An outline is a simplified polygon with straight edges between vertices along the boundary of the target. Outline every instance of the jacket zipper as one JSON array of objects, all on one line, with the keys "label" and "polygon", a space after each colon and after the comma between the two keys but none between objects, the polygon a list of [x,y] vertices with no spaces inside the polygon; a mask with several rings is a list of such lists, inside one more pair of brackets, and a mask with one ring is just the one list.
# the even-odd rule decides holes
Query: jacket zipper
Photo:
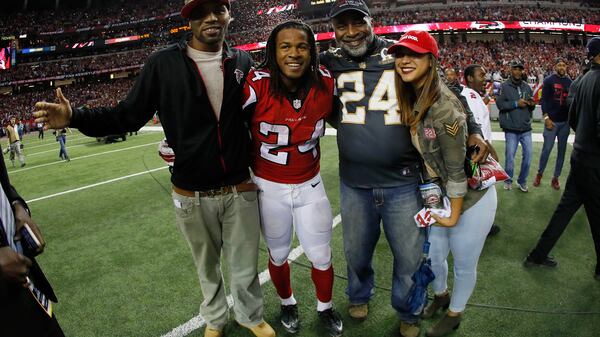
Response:
[{"label": "jacket zipper", "polygon": [[[222,136],[220,124],[220,120],[217,121],[218,140],[220,151],[220,156],[221,164],[225,173],[227,170],[225,160],[223,155],[222,142]],[[222,62],[223,80],[224,86],[225,88],[225,61],[229,59],[230,58],[224,58]]]},{"label": "jacket zipper", "polygon": [[225,173],[227,171],[225,162],[222,151],[222,137],[221,133],[220,122],[217,122],[218,141],[220,152],[220,159],[222,167]]}]

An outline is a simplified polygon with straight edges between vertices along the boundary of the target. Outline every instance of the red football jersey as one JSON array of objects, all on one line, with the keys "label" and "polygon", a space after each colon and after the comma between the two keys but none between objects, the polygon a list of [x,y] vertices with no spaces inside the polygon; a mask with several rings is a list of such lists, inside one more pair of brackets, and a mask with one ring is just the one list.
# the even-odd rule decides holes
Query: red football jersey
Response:
[{"label": "red football jersey", "polygon": [[295,99],[292,103],[285,97],[275,97],[269,93],[270,73],[264,70],[253,70],[248,74],[244,90],[245,98],[244,107],[254,105],[251,119],[252,151],[252,169],[256,176],[275,182],[293,184],[303,183],[316,175],[320,169],[320,155],[319,138],[324,135],[326,119],[331,112],[335,91],[333,78],[328,70],[322,67],[319,74],[324,85],[324,89],[320,90],[314,84],[310,89],[303,102]]}]

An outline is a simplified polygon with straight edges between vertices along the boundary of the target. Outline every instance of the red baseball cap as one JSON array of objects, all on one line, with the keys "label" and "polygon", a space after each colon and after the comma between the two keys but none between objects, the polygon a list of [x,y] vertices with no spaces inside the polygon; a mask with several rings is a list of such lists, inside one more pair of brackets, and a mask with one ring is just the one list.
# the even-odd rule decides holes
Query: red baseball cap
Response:
[{"label": "red baseball cap", "polygon": [[401,37],[398,42],[388,48],[388,54],[395,54],[399,47],[403,46],[415,52],[420,54],[431,53],[436,59],[439,58],[439,51],[438,47],[437,42],[434,37],[430,35],[427,31],[421,31],[411,30],[413,31],[408,31],[403,35]]},{"label": "red baseball cap", "polygon": [[194,9],[198,6],[204,3],[209,2],[218,2],[224,5],[229,9],[230,9],[230,4],[229,0],[185,0],[185,4],[182,9],[181,12],[181,16],[184,18],[190,19],[190,16]]}]

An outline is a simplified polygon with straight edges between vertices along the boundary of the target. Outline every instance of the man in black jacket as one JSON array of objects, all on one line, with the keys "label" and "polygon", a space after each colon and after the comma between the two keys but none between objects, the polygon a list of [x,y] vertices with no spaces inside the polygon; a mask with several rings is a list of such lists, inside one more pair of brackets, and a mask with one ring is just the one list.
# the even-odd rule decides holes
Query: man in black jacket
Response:
[{"label": "man in black jacket", "polygon": [[150,56],[143,70],[126,99],[113,108],[73,108],[58,88],[57,93],[59,104],[38,103],[35,118],[53,128],[74,127],[91,137],[137,131],[158,111],[169,146],[173,149],[175,157],[171,179],[177,222],[191,249],[197,269],[204,298],[200,311],[207,323],[204,336],[220,337],[227,322],[228,309],[220,266],[221,250],[229,265],[231,293],[233,297],[235,318],[241,325],[248,328],[257,336],[275,336],[275,332],[263,319],[263,303],[257,269],[260,228],[256,185],[249,180],[249,136],[242,112],[242,92],[245,80],[252,64],[250,56],[245,52],[229,48],[224,42],[224,37],[231,19],[229,0],[186,0],[181,15],[190,20],[192,36],[190,41],[184,40],[178,45],[168,47]]},{"label": "man in black jacket", "polygon": [[571,160],[571,168],[561,200],[550,221],[535,247],[524,261],[524,267],[538,266],[555,267],[558,263],[548,254],[558,240],[574,214],[583,204],[590,225],[597,258],[594,276],[596,280],[600,281],[600,38],[596,37],[587,42],[588,58],[592,60],[590,71],[579,80],[577,89],[573,94],[573,100],[569,110],[569,124],[576,133]]},{"label": "man in black jacket", "polygon": [[0,335],[8,336],[65,337],[51,309],[52,304],[48,301],[46,309],[42,307],[27,285],[39,290],[44,297],[53,303],[58,301],[50,285],[33,256],[24,256],[19,231],[26,223],[40,242],[39,254],[43,250],[45,243],[37,226],[31,218],[26,204],[10,183],[4,161],[0,161],[0,220]]}]

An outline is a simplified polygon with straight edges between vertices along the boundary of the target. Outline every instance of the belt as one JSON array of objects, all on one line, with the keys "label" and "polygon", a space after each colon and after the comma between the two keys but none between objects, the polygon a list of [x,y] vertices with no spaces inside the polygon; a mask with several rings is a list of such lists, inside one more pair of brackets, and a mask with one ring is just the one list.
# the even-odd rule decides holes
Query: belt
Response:
[{"label": "belt", "polygon": [[174,185],[172,187],[174,192],[181,195],[189,197],[197,197],[195,196],[204,197],[212,197],[224,195],[235,192],[233,191],[240,192],[257,191],[259,190],[258,186],[254,183],[241,183],[236,185],[225,186],[215,189],[200,191],[191,191],[180,188]]}]

